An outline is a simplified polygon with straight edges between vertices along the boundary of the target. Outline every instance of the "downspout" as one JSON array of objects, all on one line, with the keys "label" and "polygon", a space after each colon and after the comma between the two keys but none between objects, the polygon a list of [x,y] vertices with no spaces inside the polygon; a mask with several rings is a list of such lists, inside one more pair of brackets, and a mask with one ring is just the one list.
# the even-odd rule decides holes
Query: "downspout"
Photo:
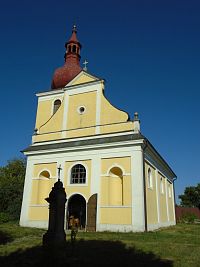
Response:
[{"label": "downspout", "polygon": [[142,150],[143,158],[143,177],[144,193],[144,207],[145,223],[145,232],[149,231],[148,230],[147,225],[147,210],[146,195],[146,184],[145,169],[145,151],[148,145],[148,141],[145,139],[144,138]]}]

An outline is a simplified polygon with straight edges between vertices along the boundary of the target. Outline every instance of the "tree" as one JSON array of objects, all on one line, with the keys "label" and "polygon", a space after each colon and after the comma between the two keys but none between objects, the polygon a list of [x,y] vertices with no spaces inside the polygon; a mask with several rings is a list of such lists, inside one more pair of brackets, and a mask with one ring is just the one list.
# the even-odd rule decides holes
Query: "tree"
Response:
[{"label": "tree", "polygon": [[23,192],[23,188],[25,175],[26,163],[25,159],[15,159],[8,161],[8,163],[5,167],[0,167],[0,213],[4,213],[8,214],[10,218],[15,219],[19,219],[21,207],[22,198]]},{"label": "tree", "polygon": [[180,205],[186,207],[198,207],[200,210],[200,183],[196,186],[186,187],[183,195],[179,195],[179,199],[181,199],[181,201]]}]

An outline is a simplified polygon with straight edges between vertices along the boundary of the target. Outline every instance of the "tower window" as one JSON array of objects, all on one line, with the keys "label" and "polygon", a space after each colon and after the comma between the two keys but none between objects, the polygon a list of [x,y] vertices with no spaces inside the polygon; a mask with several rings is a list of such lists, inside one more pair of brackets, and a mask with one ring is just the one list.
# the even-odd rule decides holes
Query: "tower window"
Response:
[{"label": "tower window", "polygon": [[84,184],[86,181],[86,170],[84,166],[80,164],[78,164],[74,166],[73,167],[71,171],[71,184]]},{"label": "tower window", "polygon": [[57,110],[58,110],[61,105],[61,101],[58,99],[54,101],[53,114],[55,114]]},{"label": "tower window", "polygon": [[76,53],[76,45],[73,45],[72,52],[75,53]]},{"label": "tower window", "polygon": [[71,52],[71,45],[69,45],[68,48],[68,52]]}]

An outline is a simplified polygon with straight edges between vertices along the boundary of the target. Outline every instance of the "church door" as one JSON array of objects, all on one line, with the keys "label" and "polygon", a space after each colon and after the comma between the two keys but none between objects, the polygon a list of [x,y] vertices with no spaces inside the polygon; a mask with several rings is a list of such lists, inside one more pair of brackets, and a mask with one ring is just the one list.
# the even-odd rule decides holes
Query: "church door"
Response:
[{"label": "church door", "polygon": [[89,199],[87,205],[87,231],[96,231],[96,221],[97,205],[97,194],[93,194]]},{"label": "church door", "polygon": [[71,196],[69,200],[68,199],[67,217],[67,229],[70,229],[70,220],[71,218],[78,219],[78,221],[79,229],[83,229],[85,228],[86,218],[86,202],[83,196],[77,194],[72,196]]}]

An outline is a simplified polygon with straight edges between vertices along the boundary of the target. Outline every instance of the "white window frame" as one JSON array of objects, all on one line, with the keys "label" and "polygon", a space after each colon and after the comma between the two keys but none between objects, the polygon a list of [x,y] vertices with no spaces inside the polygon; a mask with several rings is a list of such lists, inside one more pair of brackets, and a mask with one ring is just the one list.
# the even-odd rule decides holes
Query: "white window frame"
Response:
[{"label": "white window frame", "polygon": [[[75,187],[79,186],[81,187],[88,186],[88,168],[86,164],[80,161],[76,162],[75,162],[69,167],[68,171],[67,184],[68,186],[72,187],[76,186]],[[86,170],[86,174],[85,183],[71,183],[71,173],[72,169],[75,165],[79,165],[77,164],[83,165]]]}]

